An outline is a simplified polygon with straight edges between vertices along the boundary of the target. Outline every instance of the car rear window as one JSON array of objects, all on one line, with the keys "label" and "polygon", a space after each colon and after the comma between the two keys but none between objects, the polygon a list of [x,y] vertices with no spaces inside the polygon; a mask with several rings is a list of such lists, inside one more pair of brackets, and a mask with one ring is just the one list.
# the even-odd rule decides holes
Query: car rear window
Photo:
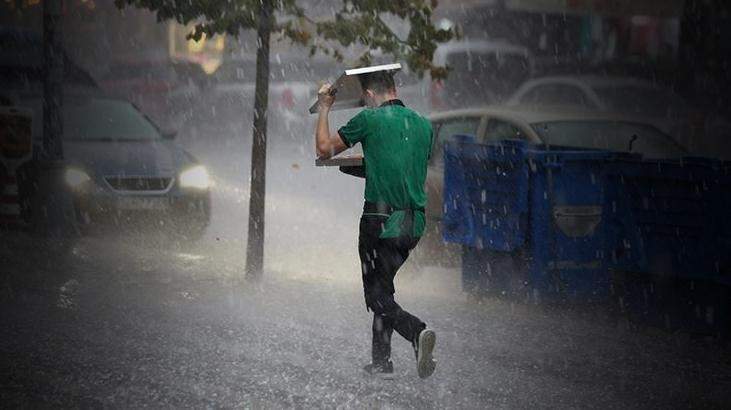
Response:
[{"label": "car rear window", "polygon": [[443,120],[432,121],[432,125],[435,133],[435,137],[433,144],[432,152],[430,161],[435,164],[441,164],[443,161],[443,149],[444,143],[448,141],[452,136],[461,134],[476,135],[480,122],[480,117],[468,117],[466,116]]},{"label": "car rear window", "polygon": [[669,137],[650,125],[619,121],[556,121],[536,123],[531,125],[545,143],[549,145],[580,148],[585,149],[596,149],[620,152],[630,152],[639,153],[649,158],[670,158],[683,156],[686,151]]}]

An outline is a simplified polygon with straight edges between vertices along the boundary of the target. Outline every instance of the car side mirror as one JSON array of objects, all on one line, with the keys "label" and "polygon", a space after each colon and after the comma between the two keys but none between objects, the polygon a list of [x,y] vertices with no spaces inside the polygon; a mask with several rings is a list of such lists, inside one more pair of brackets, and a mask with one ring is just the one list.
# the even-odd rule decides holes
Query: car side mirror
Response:
[{"label": "car side mirror", "polygon": [[176,137],[178,133],[178,131],[176,130],[164,130],[163,129],[162,134],[163,139],[170,140],[174,140]]}]

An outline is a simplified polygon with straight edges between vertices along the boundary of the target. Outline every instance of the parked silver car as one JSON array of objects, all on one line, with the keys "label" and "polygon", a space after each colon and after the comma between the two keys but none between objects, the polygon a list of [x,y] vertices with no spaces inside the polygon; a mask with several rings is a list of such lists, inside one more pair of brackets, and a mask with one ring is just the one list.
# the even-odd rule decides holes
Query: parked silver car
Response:
[{"label": "parked silver car", "polygon": [[476,40],[464,39],[439,45],[435,51],[432,62],[438,66],[446,66],[451,70],[446,80],[433,81],[427,76],[429,111],[433,112],[500,103],[534,72],[534,58],[528,49],[502,40]]},{"label": "parked silver car", "polygon": [[648,158],[676,158],[687,155],[687,151],[670,137],[651,124],[644,122],[641,118],[612,113],[590,112],[568,108],[551,110],[532,107],[486,107],[482,108],[457,110],[434,114],[430,117],[434,130],[434,144],[427,175],[426,189],[428,198],[427,215],[433,227],[438,225],[442,217],[442,201],[444,166],[443,161],[443,144],[456,134],[467,134],[475,136],[475,141],[483,143],[496,142],[507,139],[521,139],[533,144],[545,144],[552,146],[568,147],[638,153]]},{"label": "parked silver car", "polygon": [[688,148],[690,142],[682,140],[691,128],[692,109],[682,98],[671,90],[650,82],[629,77],[587,75],[577,76],[554,76],[535,78],[527,81],[519,87],[505,104],[509,106],[532,105],[546,107],[554,106],[573,107],[604,112],[611,112],[640,117],[644,117],[646,122],[650,123],[669,135],[673,136],[680,143]]}]

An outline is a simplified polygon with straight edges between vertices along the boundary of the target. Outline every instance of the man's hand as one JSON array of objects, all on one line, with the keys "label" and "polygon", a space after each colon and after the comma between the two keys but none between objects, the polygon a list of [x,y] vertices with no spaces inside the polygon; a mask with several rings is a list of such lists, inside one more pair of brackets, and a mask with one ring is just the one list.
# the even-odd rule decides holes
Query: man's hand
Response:
[{"label": "man's hand", "polygon": [[331,84],[325,84],[318,90],[318,103],[320,107],[328,109],[332,106],[335,101],[335,96],[332,92],[331,88]]}]

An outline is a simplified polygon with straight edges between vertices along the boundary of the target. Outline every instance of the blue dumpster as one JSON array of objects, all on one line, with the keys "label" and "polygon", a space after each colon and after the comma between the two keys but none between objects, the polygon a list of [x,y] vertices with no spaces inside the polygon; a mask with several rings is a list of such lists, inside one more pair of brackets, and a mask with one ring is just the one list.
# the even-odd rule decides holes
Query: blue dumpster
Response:
[{"label": "blue dumpster", "polygon": [[632,316],[644,322],[671,329],[681,328],[701,333],[716,333],[730,322],[727,298],[729,281],[729,240],[727,219],[728,209],[728,183],[723,164],[714,160],[695,158],[685,158],[677,161],[615,161],[607,169],[611,203],[608,221],[610,266],[618,275],[614,283],[623,309]]},{"label": "blue dumpster", "polygon": [[727,296],[731,273],[731,165],[702,158],[685,158],[681,160],[645,160],[640,155],[553,147],[549,149],[511,140],[485,145],[467,142],[462,141],[445,144],[445,172],[443,233],[445,241],[463,244],[463,278],[465,290],[529,296],[535,300],[599,301],[616,298],[624,310],[643,320],[667,327],[718,328],[730,323]]},{"label": "blue dumpster", "polygon": [[[514,286],[522,284],[533,298],[554,297],[585,300],[602,299],[608,295],[608,276],[604,258],[605,238],[602,217],[605,211],[605,163],[619,155],[601,151],[583,150],[542,150],[520,141],[507,140],[498,144],[450,143],[445,144],[444,240],[463,244],[465,248],[463,271],[465,284],[480,290],[480,279],[488,275],[493,290],[504,293],[521,293]],[[519,276],[518,280],[512,280],[504,275]]]},{"label": "blue dumpster", "polygon": [[637,159],[615,161],[606,168],[611,192],[611,227],[615,237],[625,242],[614,249],[614,267],[625,270],[638,271],[656,275],[676,276],[700,279],[710,279],[720,269],[722,249],[722,227],[718,222],[723,214],[719,214],[721,196],[719,167],[717,161],[697,159],[686,159],[679,161],[644,161]]},{"label": "blue dumpster", "polygon": [[[522,292],[524,272],[511,265],[520,258],[513,254],[523,248],[526,241],[526,227],[528,223],[528,175],[523,166],[525,154],[522,145],[509,143],[499,146],[470,143],[448,143],[445,147],[444,203],[443,232],[445,240],[463,245],[463,289],[476,292],[502,294]],[[459,137],[464,141],[470,138]]]}]

